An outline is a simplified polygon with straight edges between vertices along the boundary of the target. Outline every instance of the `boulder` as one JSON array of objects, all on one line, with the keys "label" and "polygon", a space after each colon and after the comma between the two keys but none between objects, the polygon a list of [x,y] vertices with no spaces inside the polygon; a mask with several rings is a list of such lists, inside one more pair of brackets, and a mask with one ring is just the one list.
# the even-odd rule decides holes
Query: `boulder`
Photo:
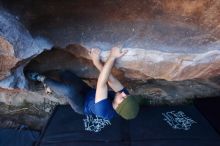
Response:
[{"label": "boulder", "polygon": [[45,44],[42,38],[37,37],[34,39],[27,28],[20,22],[18,17],[14,16],[5,10],[6,9],[1,8],[0,11],[0,61],[1,65],[0,76],[1,81],[0,82],[0,87],[10,89],[18,88],[23,90],[26,86],[26,81],[23,74],[23,69],[24,67],[33,56],[40,54],[43,50],[47,48],[49,46],[42,46]]},{"label": "boulder", "polygon": [[38,119],[34,117],[24,120],[29,125],[30,121],[39,129],[47,119],[49,115],[49,111],[57,104],[66,104],[65,98],[54,95],[46,95],[42,84],[32,82],[26,79],[24,75],[24,70],[29,69],[49,75],[51,70],[67,69],[72,71],[95,88],[96,80],[99,74],[98,70],[93,65],[91,59],[88,54],[90,48],[97,47],[102,50],[101,59],[105,63],[109,54],[111,47],[118,46],[128,50],[127,54],[116,61],[115,66],[112,72],[130,91],[134,95],[141,95],[149,99],[154,103],[166,103],[173,104],[186,102],[190,99],[200,97],[205,97],[220,96],[220,8],[220,0],[124,0],[116,1],[104,0],[100,1],[94,0],[66,1],[55,0],[51,1],[39,0],[22,0],[18,1],[10,0],[6,1],[0,1],[0,102],[4,103],[6,108],[9,105],[24,109],[29,108],[26,103],[34,104],[30,108],[38,107],[42,108],[40,118]]},{"label": "boulder", "polygon": [[92,79],[97,78],[99,73],[94,67],[88,55],[89,48],[96,47],[102,49],[101,60],[105,63],[111,47],[118,46],[128,50],[127,54],[116,62],[113,74],[117,76],[123,83],[129,80],[139,80],[146,81],[150,79],[160,79],[170,81],[182,81],[192,79],[207,79],[219,76],[220,66],[220,55],[219,10],[220,2],[217,0],[197,0],[193,1],[189,0],[154,0],[150,1],[140,0],[135,1],[130,0],[122,1],[109,1],[105,0],[101,2],[94,0],[84,0],[75,2],[69,1],[29,1],[23,0],[18,2],[10,1],[3,1],[0,16],[0,45],[1,53],[0,60],[1,62],[0,87],[6,89],[30,90],[29,85],[23,74],[24,69],[32,69],[42,73],[52,70],[61,69],[70,69],[79,76],[85,79]]}]

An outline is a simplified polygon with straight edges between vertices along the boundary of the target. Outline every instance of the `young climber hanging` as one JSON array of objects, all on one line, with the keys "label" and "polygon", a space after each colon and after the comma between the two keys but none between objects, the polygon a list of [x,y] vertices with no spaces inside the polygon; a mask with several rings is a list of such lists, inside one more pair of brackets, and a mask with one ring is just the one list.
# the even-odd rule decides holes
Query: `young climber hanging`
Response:
[{"label": "young climber hanging", "polygon": [[[103,118],[107,120],[111,120],[115,115],[119,115],[125,119],[129,120],[134,118],[137,116],[139,109],[139,105],[137,101],[133,96],[129,94],[128,90],[114,77],[111,73],[112,68],[116,59],[118,59],[123,56],[128,52],[117,47],[113,47],[105,64],[103,65],[100,59],[101,50],[97,48],[90,49],[89,54],[92,59],[94,65],[100,72],[100,76],[99,74],[97,85],[95,90],[89,86],[73,73],[69,71],[63,70],[58,71],[59,77],[62,81],[55,80],[40,74],[36,72],[31,71],[27,71],[25,74],[30,80],[42,82],[44,84],[57,94],[66,98],[69,104],[70,104],[74,111],[80,114],[91,115],[95,115],[99,117]],[[107,83],[113,90],[114,91],[108,91]]]}]

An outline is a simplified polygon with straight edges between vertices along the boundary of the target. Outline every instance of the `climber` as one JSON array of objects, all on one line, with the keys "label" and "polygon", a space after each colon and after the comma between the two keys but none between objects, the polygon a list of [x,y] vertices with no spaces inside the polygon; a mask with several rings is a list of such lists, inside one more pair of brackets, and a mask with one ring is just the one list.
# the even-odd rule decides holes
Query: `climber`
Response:
[{"label": "climber", "polygon": [[[115,47],[111,49],[111,52],[105,64],[103,65],[100,59],[100,55],[101,51],[97,48],[90,49],[89,54],[92,59],[94,66],[100,71],[100,75],[99,75],[97,84],[96,89],[90,87],[73,73],[69,71],[61,71],[63,70],[58,71],[59,76],[61,80],[55,80],[33,71],[26,71],[25,74],[30,80],[43,82],[48,88],[46,88],[53,91],[57,94],[66,98],[69,104],[70,104],[74,111],[80,114],[91,115],[96,115],[105,119],[109,120],[113,118],[114,116],[119,115],[125,119],[129,120],[134,118],[137,116],[139,109],[138,103],[134,97],[130,95],[127,89],[111,74],[111,70],[114,64],[115,60],[125,55],[128,52],[119,48]],[[114,91],[108,91],[107,83],[113,90]]]}]

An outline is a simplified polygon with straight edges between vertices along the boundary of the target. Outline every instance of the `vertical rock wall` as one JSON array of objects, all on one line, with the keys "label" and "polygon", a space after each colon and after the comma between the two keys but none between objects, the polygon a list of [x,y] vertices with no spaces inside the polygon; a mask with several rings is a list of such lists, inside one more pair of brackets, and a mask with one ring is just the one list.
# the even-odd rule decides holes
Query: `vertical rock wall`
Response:
[{"label": "vertical rock wall", "polygon": [[40,53],[45,49],[50,49],[50,45],[45,45],[45,44],[42,40],[44,39],[35,38],[35,40],[23,24],[19,21],[18,17],[13,16],[4,9],[0,9],[0,61],[1,67],[0,65],[1,70],[0,71],[1,75],[0,77],[1,81],[0,83],[0,87],[5,88],[19,88],[23,89],[25,86],[25,79],[23,74],[23,70],[25,63],[27,63],[30,58]]}]

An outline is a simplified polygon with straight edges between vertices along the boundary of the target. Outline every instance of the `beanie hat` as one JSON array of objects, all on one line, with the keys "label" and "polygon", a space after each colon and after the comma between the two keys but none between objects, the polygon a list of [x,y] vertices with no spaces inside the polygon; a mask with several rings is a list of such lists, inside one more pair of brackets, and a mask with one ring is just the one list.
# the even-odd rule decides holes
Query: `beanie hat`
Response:
[{"label": "beanie hat", "polygon": [[130,95],[121,102],[123,103],[120,103],[116,109],[116,112],[125,119],[127,120],[132,119],[136,117],[139,111],[139,105],[138,103],[133,96]]}]

